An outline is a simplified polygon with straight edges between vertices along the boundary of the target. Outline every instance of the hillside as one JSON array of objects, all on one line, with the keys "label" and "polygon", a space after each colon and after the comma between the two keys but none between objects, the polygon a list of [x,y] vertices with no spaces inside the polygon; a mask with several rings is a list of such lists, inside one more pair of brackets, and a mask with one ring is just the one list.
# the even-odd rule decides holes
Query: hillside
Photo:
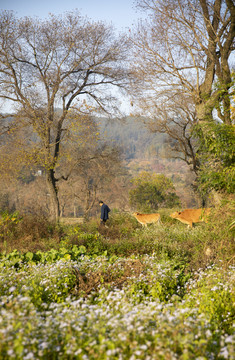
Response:
[{"label": "hillside", "polygon": [[180,196],[183,206],[188,207],[200,206],[200,201],[196,198],[192,188],[192,184],[194,180],[194,176],[184,161],[170,158],[167,152],[167,137],[165,134],[151,133],[144,124],[144,119],[132,117],[128,117],[121,120],[111,120],[103,118],[98,122],[101,133],[101,137],[119,147],[122,151],[125,164],[133,177],[141,171],[152,171],[156,173],[163,174],[172,179],[178,195]]},{"label": "hillside", "polygon": [[104,118],[99,121],[99,125],[101,133],[101,136],[110,141],[111,141],[122,149],[124,153],[124,156],[127,162],[131,161],[133,159],[146,159],[152,156],[159,157],[160,152],[163,148],[166,141],[166,136],[162,134],[154,134],[149,132],[144,123],[140,118],[132,117],[127,117],[120,120],[114,119],[109,120]]}]

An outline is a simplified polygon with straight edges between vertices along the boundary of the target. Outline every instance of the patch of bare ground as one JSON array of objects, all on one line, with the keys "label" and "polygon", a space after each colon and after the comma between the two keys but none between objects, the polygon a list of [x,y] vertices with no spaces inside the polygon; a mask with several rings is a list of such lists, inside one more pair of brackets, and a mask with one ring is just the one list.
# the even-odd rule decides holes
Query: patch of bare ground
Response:
[{"label": "patch of bare ground", "polygon": [[61,217],[59,220],[60,223],[66,225],[71,225],[82,224],[84,221],[85,220],[81,217],[75,218]]},{"label": "patch of bare ground", "polygon": [[121,289],[123,285],[127,282],[129,278],[134,276],[137,277],[144,271],[144,266],[139,259],[124,259],[119,262],[118,267],[115,265],[108,268],[103,271],[91,272],[84,274],[79,269],[75,267],[73,270],[77,280],[75,290],[74,288],[73,294],[76,295],[86,297],[92,292],[97,290],[100,285],[105,286],[112,286],[110,287]]}]

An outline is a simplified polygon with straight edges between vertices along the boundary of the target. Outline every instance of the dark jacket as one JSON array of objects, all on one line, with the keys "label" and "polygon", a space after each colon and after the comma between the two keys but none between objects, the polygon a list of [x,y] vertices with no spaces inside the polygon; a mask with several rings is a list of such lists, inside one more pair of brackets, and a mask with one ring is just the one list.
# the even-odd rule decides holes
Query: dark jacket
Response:
[{"label": "dark jacket", "polygon": [[101,207],[101,220],[106,221],[109,217],[108,218],[108,213],[111,211],[108,206],[109,205],[103,204]]}]

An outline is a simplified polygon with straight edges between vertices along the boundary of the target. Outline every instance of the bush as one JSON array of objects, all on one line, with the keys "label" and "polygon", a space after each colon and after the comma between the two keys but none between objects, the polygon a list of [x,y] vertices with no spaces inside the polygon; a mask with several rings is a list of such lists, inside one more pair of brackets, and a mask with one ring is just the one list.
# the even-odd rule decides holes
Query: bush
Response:
[{"label": "bush", "polygon": [[0,251],[4,251],[10,252],[15,249],[22,251],[27,251],[48,250],[52,247],[58,247],[60,240],[64,234],[62,227],[54,223],[49,221],[46,217],[40,216],[30,215],[26,215],[22,216],[18,213],[14,213],[10,214],[6,212],[1,214],[0,221]]},{"label": "bush", "polygon": [[198,175],[198,186],[202,194],[207,194],[212,190],[219,191],[223,191],[229,194],[234,194],[235,190],[235,154],[234,150],[235,146],[235,136],[234,125],[231,125],[212,122],[206,122],[196,126],[194,130],[200,142],[200,147],[197,153],[201,164]]},{"label": "bush", "polygon": [[142,171],[140,175],[134,178],[132,182],[134,183],[134,189],[130,190],[129,194],[130,204],[134,207],[139,211],[146,212],[151,212],[155,211],[160,207],[171,207],[176,206],[180,204],[179,198],[175,192],[174,185],[170,179],[163,175],[154,174]]}]

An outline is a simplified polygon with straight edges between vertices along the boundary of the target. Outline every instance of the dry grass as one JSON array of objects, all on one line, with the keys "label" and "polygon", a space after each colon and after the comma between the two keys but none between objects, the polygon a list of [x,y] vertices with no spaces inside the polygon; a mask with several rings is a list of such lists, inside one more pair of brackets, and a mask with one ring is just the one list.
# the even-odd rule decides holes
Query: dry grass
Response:
[{"label": "dry grass", "polygon": [[124,259],[118,264],[122,269],[122,271],[117,272],[117,269],[115,265],[113,266],[110,265],[109,268],[102,271],[91,271],[85,274],[83,274],[75,268],[74,271],[77,281],[76,280],[77,285],[76,288],[75,293],[81,295],[85,297],[91,293],[97,291],[101,284],[104,285],[111,286],[117,289],[121,289],[126,283],[130,277],[134,276],[139,277],[140,273],[144,271],[144,265],[137,259]]},{"label": "dry grass", "polygon": [[81,217],[77,218],[77,217],[75,218],[61,217],[59,220],[60,223],[66,225],[73,225],[80,224],[84,223],[84,219]]}]

